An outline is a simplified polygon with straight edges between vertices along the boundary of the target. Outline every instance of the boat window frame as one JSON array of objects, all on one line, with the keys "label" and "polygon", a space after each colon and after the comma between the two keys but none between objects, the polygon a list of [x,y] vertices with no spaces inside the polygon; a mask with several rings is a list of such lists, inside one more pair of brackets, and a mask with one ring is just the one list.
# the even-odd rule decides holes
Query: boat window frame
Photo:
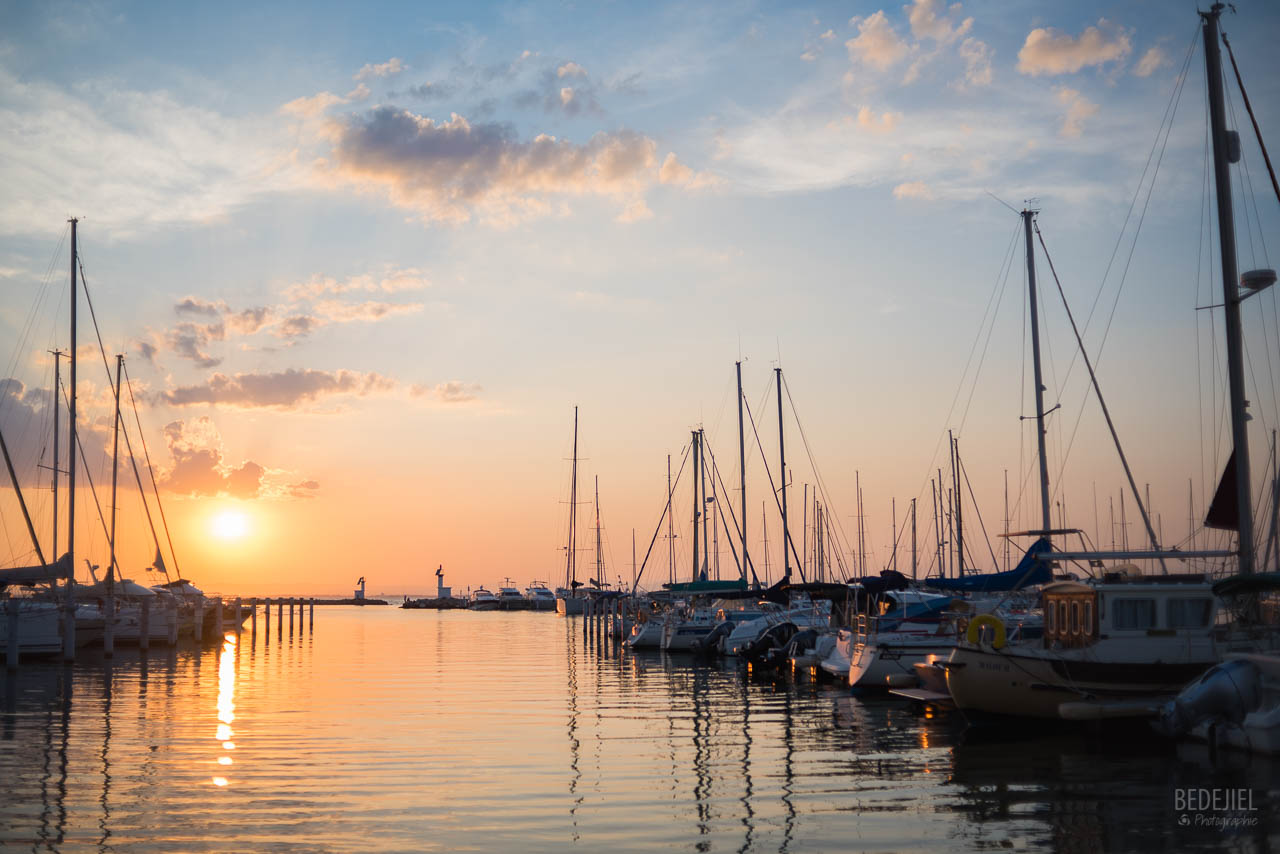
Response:
[{"label": "boat window frame", "polygon": [[1078,600],[1072,600],[1070,604],[1070,630],[1069,628],[1070,636],[1075,637],[1079,636],[1080,632],[1080,609]]},{"label": "boat window frame", "polygon": [[[1144,632],[1159,628],[1159,621],[1160,617],[1157,598],[1153,596],[1119,596],[1114,598],[1111,628],[1116,631],[1125,631]],[[1145,624],[1141,621],[1135,619],[1131,625],[1124,625],[1120,623],[1121,618],[1130,616],[1123,606],[1128,603],[1135,603],[1135,607],[1131,615],[1136,618],[1139,614],[1136,603],[1145,603],[1147,613],[1142,615],[1150,618]]]},{"label": "boat window frame", "polygon": [[[1191,630],[1208,628],[1213,622],[1214,613],[1213,598],[1209,596],[1170,596],[1166,601],[1166,627],[1172,630]],[[1183,604],[1183,603],[1203,602],[1203,617],[1198,623],[1190,624],[1183,622],[1175,622],[1174,615],[1175,603]]]},{"label": "boat window frame", "polygon": [[1093,600],[1087,600],[1082,603],[1081,632],[1082,636],[1091,638],[1094,634],[1093,605]]}]

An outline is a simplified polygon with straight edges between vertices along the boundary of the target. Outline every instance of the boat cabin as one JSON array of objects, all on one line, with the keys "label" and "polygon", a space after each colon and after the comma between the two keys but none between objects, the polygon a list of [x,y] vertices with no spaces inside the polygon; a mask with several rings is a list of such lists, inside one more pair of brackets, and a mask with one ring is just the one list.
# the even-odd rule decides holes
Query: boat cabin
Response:
[{"label": "boat cabin", "polygon": [[1172,637],[1190,635],[1206,635],[1213,630],[1217,609],[1217,600],[1204,577],[1155,576],[1129,577],[1099,583],[1061,582],[1048,585],[1042,589],[1044,615],[1044,642],[1046,647],[1067,648],[1088,646],[1102,639],[1128,637]]}]

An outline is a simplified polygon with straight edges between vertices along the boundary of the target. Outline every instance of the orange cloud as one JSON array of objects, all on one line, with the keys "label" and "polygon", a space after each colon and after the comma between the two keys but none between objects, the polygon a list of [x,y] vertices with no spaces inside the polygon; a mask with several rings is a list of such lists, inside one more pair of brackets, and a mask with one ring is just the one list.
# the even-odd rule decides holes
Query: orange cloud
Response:
[{"label": "orange cloud", "polygon": [[391,391],[396,381],[375,373],[362,373],[344,370],[330,372],[307,369],[290,369],[281,372],[265,373],[238,373],[233,376],[215,372],[204,384],[179,387],[159,394],[164,403],[175,406],[208,405],[238,408],[269,408],[291,410],[323,398],[335,396],[363,396]]},{"label": "orange cloud", "polygon": [[1098,26],[1090,26],[1077,38],[1052,28],[1036,28],[1029,33],[1019,53],[1017,69],[1024,74],[1037,75],[1053,75],[1076,72],[1086,67],[1098,66],[1127,57],[1131,49],[1128,33],[1124,29],[1114,27],[1104,19],[1100,19]]}]

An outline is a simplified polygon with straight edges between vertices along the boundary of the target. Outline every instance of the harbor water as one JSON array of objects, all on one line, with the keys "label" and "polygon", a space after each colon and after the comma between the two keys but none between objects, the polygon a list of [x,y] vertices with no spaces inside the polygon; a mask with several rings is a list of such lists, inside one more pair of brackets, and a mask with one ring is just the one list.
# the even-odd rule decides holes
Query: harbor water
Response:
[{"label": "harbor water", "polygon": [[1213,755],[1197,746],[1042,731],[966,730],[962,719],[889,697],[861,696],[805,678],[766,678],[733,664],[695,665],[689,658],[623,652],[573,618],[530,612],[403,611],[391,608],[318,608],[314,628],[280,632],[275,620],[215,646],[119,650],[112,661],[91,652],[70,665],[32,660],[4,677],[0,721],[0,847],[37,851],[748,851],[1264,851],[1280,847],[1280,763],[1246,755]]}]

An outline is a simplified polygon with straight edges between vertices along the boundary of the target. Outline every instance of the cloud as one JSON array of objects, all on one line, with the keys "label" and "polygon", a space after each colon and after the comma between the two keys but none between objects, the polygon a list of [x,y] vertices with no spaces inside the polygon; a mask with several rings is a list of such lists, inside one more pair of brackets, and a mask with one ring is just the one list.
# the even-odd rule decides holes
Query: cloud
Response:
[{"label": "cloud", "polygon": [[189,296],[176,303],[173,310],[178,314],[193,314],[203,316],[215,317],[226,311],[226,304],[222,302],[209,302],[193,296]]},{"label": "cloud", "polygon": [[574,62],[570,61],[562,65],[557,70],[557,76],[561,78],[579,76],[584,77],[588,76],[587,71],[581,66]]},{"label": "cloud", "polygon": [[884,112],[878,116],[869,108],[863,105],[857,115],[857,124],[862,128],[876,132],[886,133],[893,131],[901,117],[901,113]]},{"label": "cloud", "polygon": [[339,396],[367,396],[371,394],[388,392],[394,388],[396,381],[375,373],[364,373],[342,370],[331,372],[307,369],[290,369],[282,372],[266,373],[238,373],[233,376],[215,372],[204,384],[180,387],[160,393],[160,400],[172,406],[208,405],[241,408],[268,408],[291,410],[326,397]]},{"label": "cloud", "polygon": [[1055,95],[1058,102],[1066,107],[1060,134],[1065,137],[1078,137],[1082,134],[1084,121],[1099,111],[1098,105],[1088,101],[1079,91],[1066,87],[1060,87],[1055,90]]},{"label": "cloud", "polygon": [[280,112],[302,119],[309,120],[317,118],[326,112],[332,106],[347,103],[347,98],[325,91],[312,96],[305,96],[294,99],[280,106]]},{"label": "cloud", "polygon": [[658,180],[663,184],[694,190],[718,187],[723,183],[722,179],[714,174],[706,171],[698,172],[680,162],[674,152],[669,152],[658,171]]},{"label": "cloud", "polygon": [[424,307],[422,303],[406,304],[395,304],[383,302],[368,301],[357,304],[344,303],[327,299],[316,305],[316,311],[325,322],[342,323],[361,321],[372,322],[391,317],[422,312]]},{"label": "cloud", "polygon": [[1017,71],[1031,75],[1055,75],[1076,72],[1086,67],[1099,66],[1126,58],[1131,50],[1129,35],[1123,28],[1114,27],[1105,19],[1100,19],[1097,26],[1090,26],[1077,38],[1052,28],[1036,28],[1029,33],[1018,55]]},{"label": "cloud", "polygon": [[365,100],[369,98],[371,94],[370,88],[365,83],[360,83],[346,95],[346,101],[351,102],[356,102]]},{"label": "cloud", "polygon": [[177,494],[192,497],[228,496],[246,500],[261,498],[310,498],[319,488],[319,483],[313,480],[280,484],[279,478],[290,473],[270,469],[249,459],[237,465],[226,460],[222,439],[212,420],[205,415],[188,422],[179,420],[168,423],[163,431],[170,456],[170,466],[159,478],[160,485]]},{"label": "cloud", "polygon": [[433,399],[443,403],[452,404],[466,403],[476,400],[482,388],[476,384],[454,380],[430,386],[418,383],[411,386],[409,392],[412,397]]},{"label": "cloud", "polygon": [[225,326],[220,322],[205,324],[181,322],[167,333],[164,340],[168,350],[183,358],[191,360],[198,366],[204,368],[214,367],[221,363],[221,358],[211,356],[205,350],[211,342],[225,340]]},{"label": "cloud", "polygon": [[419,268],[388,268],[381,275],[365,274],[349,277],[342,281],[317,274],[305,282],[289,285],[284,292],[286,299],[295,302],[327,295],[333,295],[357,292],[368,292],[395,293],[427,289],[431,282]]},{"label": "cloud", "polygon": [[933,199],[934,195],[931,189],[925,183],[918,181],[896,185],[893,190],[893,195],[896,199],[929,200]]},{"label": "cloud", "polygon": [[[20,78],[0,67],[0,186],[4,186],[5,203],[0,208],[0,234],[47,234],[49,223],[65,221],[68,211],[93,212],[86,226],[99,238],[131,237],[176,223],[208,223],[262,195],[297,187],[304,171],[289,158],[289,134],[276,115],[230,115],[182,101],[167,88],[150,91],[122,88],[113,75],[88,75],[67,86]],[[219,92],[204,98],[205,103],[224,102]]]},{"label": "cloud", "polygon": [[993,79],[992,66],[993,51],[983,42],[974,38],[967,38],[962,41],[957,50],[959,55],[965,63],[965,73],[962,81],[957,81],[957,88],[980,87],[990,85]]},{"label": "cloud", "polygon": [[616,221],[622,223],[627,224],[643,220],[651,219],[653,216],[653,212],[648,206],[644,199],[635,199],[627,205],[621,213],[616,217]]},{"label": "cloud", "polygon": [[1148,49],[1139,60],[1134,69],[1133,73],[1139,77],[1147,77],[1163,66],[1169,64],[1169,59],[1160,47],[1156,46]]},{"label": "cloud", "polygon": [[973,17],[966,18],[958,23],[954,21],[953,15],[958,15],[961,6],[958,2],[948,9],[941,0],[915,0],[911,6],[904,7],[907,11],[912,34],[918,39],[928,38],[940,44],[948,44],[965,35],[972,29]]},{"label": "cloud", "polygon": [[365,64],[352,78],[358,82],[372,78],[383,78],[396,75],[409,68],[399,58],[393,57],[386,62],[378,64]]},{"label": "cloud", "polygon": [[529,141],[518,141],[511,126],[493,123],[471,123],[456,113],[443,122],[391,107],[380,107],[361,114],[333,120],[333,176],[364,189],[385,191],[394,204],[414,210],[426,221],[467,221],[475,214],[496,222],[549,211],[547,197],[586,194],[613,195],[634,193],[652,182],[657,143],[634,131],[599,132],[583,145],[543,134]]},{"label": "cloud", "polygon": [[858,25],[859,35],[845,43],[851,60],[884,71],[903,59],[908,53],[908,45],[897,35],[882,9],[865,19],[853,18],[850,23]]}]

